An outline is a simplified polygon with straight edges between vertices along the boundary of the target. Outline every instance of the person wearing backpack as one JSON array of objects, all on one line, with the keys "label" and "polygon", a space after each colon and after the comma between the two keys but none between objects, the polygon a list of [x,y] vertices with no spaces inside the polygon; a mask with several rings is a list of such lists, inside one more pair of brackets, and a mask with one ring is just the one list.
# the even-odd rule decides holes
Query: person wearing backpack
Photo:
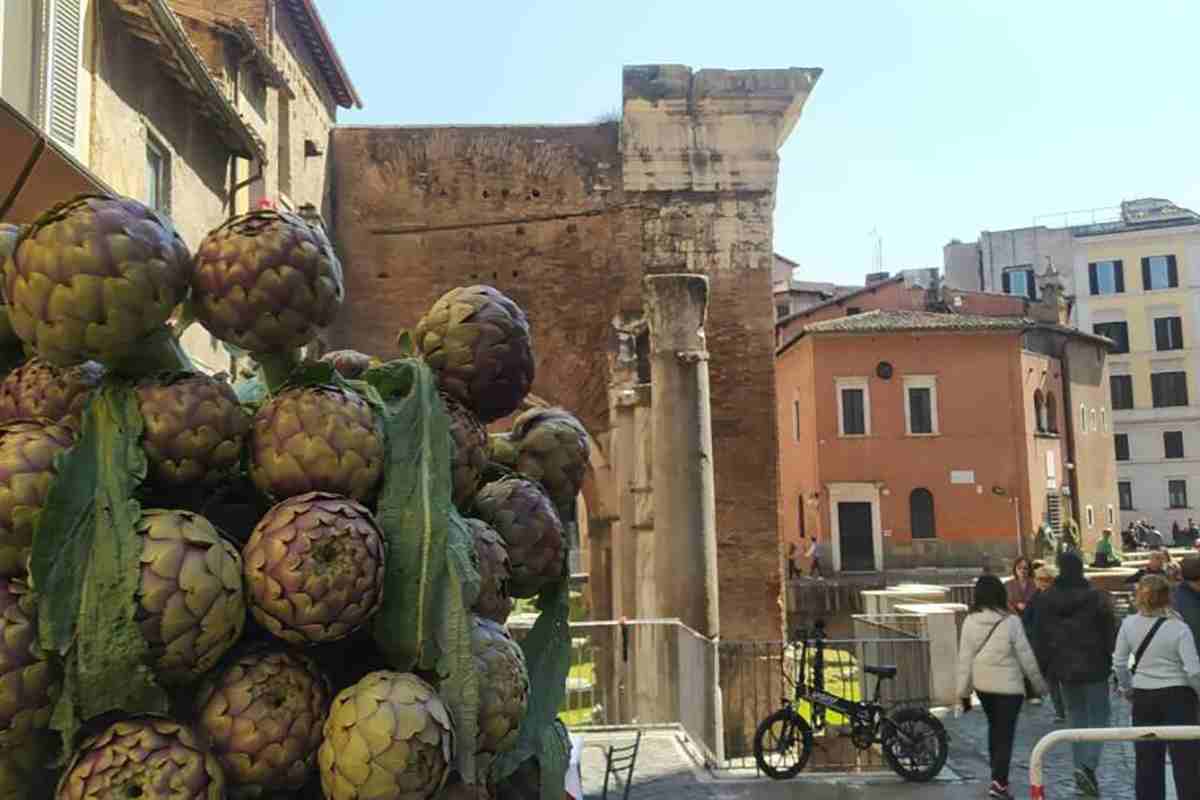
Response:
[{"label": "person wearing backpack", "polygon": [[[1196,725],[1199,704],[1200,662],[1191,628],[1170,609],[1171,587],[1165,576],[1144,577],[1138,584],[1135,601],[1138,613],[1126,618],[1120,628],[1113,657],[1121,692],[1132,704],[1133,726]],[[1136,765],[1135,791],[1137,800],[1165,800],[1165,756],[1169,746],[1177,797],[1182,798],[1200,798],[1200,740],[1166,741],[1140,740],[1135,743]]]},{"label": "person wearing backpack", "polygon": [[[1050,589],[1034,597],[1033,645],[1040,666],[1047,679],[1061,683],[1069,728],[1091,728],[1108,727],[1110,719],[1110,681],[1117,628],[1116,616],[1107,594],[1092,587],[1084,576],[1083,563],[1079,554],[1064,551],[1058,558],[1058,575]],[[1076,787],[1084,796],[1099,797],[1096,773],[1102,751],[1101,742],[1072,742]]]},{"label": "person wearing backpack", "polygon": [[974,603],[963,624],[959,647],[957,674],[958,695],[964,711],[970,711],[972,690],[978,696],[988,721],[988,739],[992,781],[988,796],[1000,800],[1010,800],[1009,775],[1017,719],[1026,693],[1025,680],[1029,680],[1038,695],[1046,693],[1046,685],[1019,615],[1009,613],[1006,589],[1000,579],[993,575],[983,575],[976,581]]}]

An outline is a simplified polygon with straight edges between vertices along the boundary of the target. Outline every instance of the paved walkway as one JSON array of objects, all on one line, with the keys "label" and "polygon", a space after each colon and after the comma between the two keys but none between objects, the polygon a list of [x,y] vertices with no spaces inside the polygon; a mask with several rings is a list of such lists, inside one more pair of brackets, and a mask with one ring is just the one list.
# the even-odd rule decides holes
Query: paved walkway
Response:
[{"label": "paved walkway", "polygon": [[[791,781],[776,782],[753,776],[752,772],[717,777],[698,766],[674,731],[650,731],[644,735],[629,800],[796,800],[858,800],[874,796],[902,800],[972,800],[985,797],[989,774],[984,716],[979,709],[959,718],[945,720],[951,737],[951,759],[939,779],[927,785],[907,784],[889,773],[859,777],[835,776],[807,773]],[[1029,798],[1028,758],[1034,744],[1045,734],[1056,729],[1051,708],[1049,704],[1026,706],[1020,718],[1011,779],[1015,798]],[[1102,797],[1108,800],[1133,800],[1133,744],[1106,744],[1099,772]],[[604,775],[603,751],[594,745],[630,742],[633,732],[586,734],[582,765],[585,792],[588,800],[600,799]],[[1044,765],[1048,800],[1076,799],[1069,744],[1052,749]],[[1127,704],[1114,700],[1114,725],[1129,725]],[[621,794],[610,788],[609,797],[620,800]],[[1169,785],[1168,800],[1178,800]]]}]

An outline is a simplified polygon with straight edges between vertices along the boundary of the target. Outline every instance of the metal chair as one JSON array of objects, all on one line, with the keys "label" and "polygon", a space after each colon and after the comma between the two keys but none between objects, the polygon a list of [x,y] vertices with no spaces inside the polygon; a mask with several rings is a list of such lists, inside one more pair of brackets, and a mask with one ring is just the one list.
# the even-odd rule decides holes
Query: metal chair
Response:
[{"label": "metal chair", "polygon": [[622,800],[628,800],[636,761],[643,732],[639,729],[632,744],[619,746],[611,745],[605,749],[606,767],[602,800],[607,800],[611,777],[614,785],[614,790],[620,790],[623,783]]}]

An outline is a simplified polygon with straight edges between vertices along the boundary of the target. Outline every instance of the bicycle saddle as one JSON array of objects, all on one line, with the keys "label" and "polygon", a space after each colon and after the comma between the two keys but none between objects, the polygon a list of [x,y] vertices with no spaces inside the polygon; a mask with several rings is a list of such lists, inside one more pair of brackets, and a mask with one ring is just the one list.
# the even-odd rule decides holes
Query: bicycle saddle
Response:
[{"label": "bicycle saddle", "polygon": [[892,665],[880,666],[868,666],[862,667],[865,673],[874,675],[886,679],[895,677],[897,673],[897,667]]}]

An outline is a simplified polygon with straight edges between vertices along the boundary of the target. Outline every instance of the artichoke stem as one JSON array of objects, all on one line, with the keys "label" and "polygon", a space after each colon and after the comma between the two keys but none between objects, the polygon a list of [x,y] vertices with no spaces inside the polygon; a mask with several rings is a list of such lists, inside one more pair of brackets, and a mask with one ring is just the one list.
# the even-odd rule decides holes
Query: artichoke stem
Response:
[{"label": "artichoke stem", "polygon": [[164,371],[196,371],[195,366],[170,328],[165,326],[139,342],[130,355],[112,366],[114,372],[124,376],[136,378]]},{"label": "artichoke stem", "polygon": [[301,361],[299,348],[293,350],[270,353],[252,353],[251,356],[259,365],[263,379],[270,393],[275,394],[287,380]]}]

